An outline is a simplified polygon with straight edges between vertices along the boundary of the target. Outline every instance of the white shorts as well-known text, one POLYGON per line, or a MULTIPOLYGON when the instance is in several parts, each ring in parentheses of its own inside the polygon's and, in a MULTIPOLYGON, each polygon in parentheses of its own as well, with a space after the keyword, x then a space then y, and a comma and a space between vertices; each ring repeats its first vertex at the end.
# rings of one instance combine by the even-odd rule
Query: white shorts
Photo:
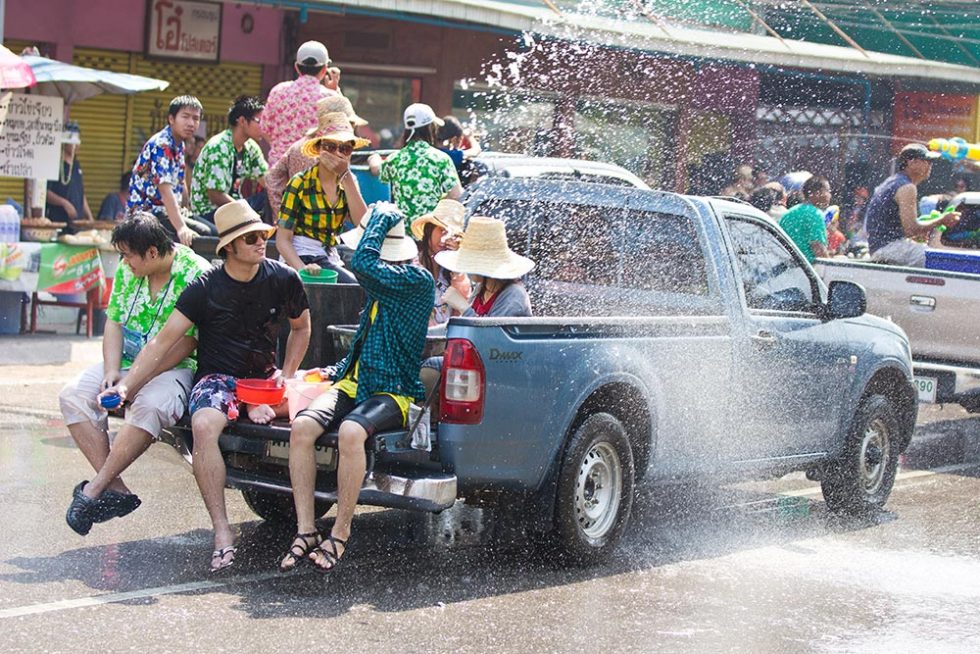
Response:
POLYGON ((888 243, 874 252, 871 257, 871 261, 879 263, 902 266, 924 268, 926 261, 926 244, 909 239, 901 239, 888 243))
MULTIPOLYGON (((193 371, 186 369, 172 369, 156 376, 144 385, 126 407, 124 422, 145 431, 158 441, 161 429, 175 425, 185 413, 188 394, 192 385, 193 371)), ((96 399, 100 391, 105 368, 101 362, 85 370, 79 377, 65 386, 59 394, 60 407, 67 426, 88 421, 96 425, 104 432, 108 430, 107 414, 96 399)))

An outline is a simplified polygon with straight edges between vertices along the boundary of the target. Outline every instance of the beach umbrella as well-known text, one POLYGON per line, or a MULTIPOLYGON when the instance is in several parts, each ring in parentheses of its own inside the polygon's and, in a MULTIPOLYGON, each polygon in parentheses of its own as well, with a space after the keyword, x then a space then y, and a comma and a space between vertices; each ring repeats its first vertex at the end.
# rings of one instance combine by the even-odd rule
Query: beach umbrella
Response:
POLYGON ((119 94, 130 94, 148 91, 161 91, 169 87, 169 82, 144 76, 109 71, 73 65, 39 56, 26 55, 20 58, 29 65, 37 84, 33 92, 42 95, 62 97, 67 105, 102 93, 119 94))
POLYGON ((0 44, 0 89, 13 89, 33 86, 35 83, 35 77, 31 67, 28 63, 5 47, 0 44))

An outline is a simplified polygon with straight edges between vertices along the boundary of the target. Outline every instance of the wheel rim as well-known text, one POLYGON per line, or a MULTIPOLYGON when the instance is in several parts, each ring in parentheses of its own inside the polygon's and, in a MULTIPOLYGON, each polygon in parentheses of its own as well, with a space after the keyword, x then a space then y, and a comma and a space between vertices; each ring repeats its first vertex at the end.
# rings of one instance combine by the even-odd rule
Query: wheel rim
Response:
POLYGON ((890 441, 888 427, 880 420, 873 420, 867 427, 862 438, 860 455, 861 479, 864 490, 870 494, 878 492, 884 484, 886 471, 890 453, 890 441))
POLYGON ((622 469, 620 458, 614 447, 608 443, 602 442, 592 446, 584 457, 577 477, 574 502, 577 521, 582 532, 591 539, 598 539, 605 535, 614 525, 621 501, 622 469))

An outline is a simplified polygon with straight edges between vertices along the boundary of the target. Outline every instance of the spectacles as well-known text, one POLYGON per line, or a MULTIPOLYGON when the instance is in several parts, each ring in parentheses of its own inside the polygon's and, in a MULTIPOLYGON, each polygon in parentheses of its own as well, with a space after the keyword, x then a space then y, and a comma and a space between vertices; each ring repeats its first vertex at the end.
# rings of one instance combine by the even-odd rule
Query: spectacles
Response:
POLYGON ((255 245, 260 238, 261 238, 264 243, 268 240, 268 235, 263 232, 250 232, 242 236, 243 240, 246 245, 255 245))
POLYGON ((321 151, 325 150, 332 153, 337 152, 345 156, 351 155, 354 149, 354 144, 349 142, 345 143, 340 143, 324 140, 320 140, 318 144, 318 149, 321 151))

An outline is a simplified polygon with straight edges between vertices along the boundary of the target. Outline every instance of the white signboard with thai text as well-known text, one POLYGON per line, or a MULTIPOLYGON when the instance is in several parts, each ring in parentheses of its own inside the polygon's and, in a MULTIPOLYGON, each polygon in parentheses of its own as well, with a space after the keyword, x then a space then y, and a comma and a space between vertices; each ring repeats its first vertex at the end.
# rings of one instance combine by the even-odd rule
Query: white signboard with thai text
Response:
POLYGON ((42 96, 8 92, 0 95, 0 177, 43 179, 57 179, 60 171, 61 153, 61 142, 63 126, 63 100, 58 97, 42 96))
POLYGON ((219 3, 182 0, 149 0, 148 9, 148 27, 146 52, 150 56, 208 61, 218 61, 219 57, 222 8, 219 3))

